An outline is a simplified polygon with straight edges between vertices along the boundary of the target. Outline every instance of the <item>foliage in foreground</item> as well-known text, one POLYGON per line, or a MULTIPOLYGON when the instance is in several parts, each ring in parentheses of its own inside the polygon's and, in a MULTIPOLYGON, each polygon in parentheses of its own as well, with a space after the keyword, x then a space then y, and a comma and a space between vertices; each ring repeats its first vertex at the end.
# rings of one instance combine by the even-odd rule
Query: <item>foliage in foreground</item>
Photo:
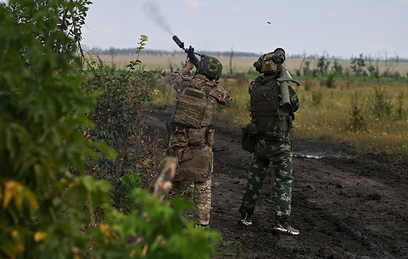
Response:
POLYGON ((192 222, 186 221, 182 214, 189 205, 181 200, 162 201, 158 196, 153 196, 138 188, 134 189, 129 196, 138 206, 127 215, 115 209, 108 193, 113 190, 110 182, 104 179, 99 180, 85 173, 87 158, 97 159, 103 154, 111 161, 115 161, 117 154, 109 145, 87 139, 82 133, 92 128, 93 124, 86 115, 94 109, 98 91, 86 94, 80 86, 87 79, 77 70, 81 64, 75 55, 77 38, 81 34, 75 30, 70 34, 70 30, 83 22, 89 1, 10 1, 10 5, 0 4, 0 171, 0 258, 164 258, 209 258, 213 253, 219 237, 218 233, 194 227, 192 222), (101 211, 105 217, 96 222, 95 218, 95 211, 101 211), (68 168, 76 168, 78 176, 71 174, 68 168))
MULTIPOLYGON (((88 159, 87 164, 87 172, 97 178, 108 179, 115 188, 111 193, 117 206, 124 194, 119 192, 122 177, 128 177, 135 173, 139 176, 141 181, 139 187, 145 188, 149 183, 157 170, 162 156, 159 152, 158 145, 162 144, 160 139, 150 139, 144 135, 145 128, 143 120, 154 93, 153 88, 160 76, 143 69, 141 61, 137 59, 129 63, 127 72, 119 73, 115 70, 115 67, 99 66, 92 56, 85 59, 87 67, 87 80, 83 87, 88 94, 100 92, 93 110, 87 116, 94 122, 95 127, 87 129, 84 133, 89 140, 104 142, 114 149, 118 155, 117 159, 113 162, 102 156, 97 159, 88 159)), ((147 40, 147 36, 142 35, 137 52, 139 54, 147 40)))

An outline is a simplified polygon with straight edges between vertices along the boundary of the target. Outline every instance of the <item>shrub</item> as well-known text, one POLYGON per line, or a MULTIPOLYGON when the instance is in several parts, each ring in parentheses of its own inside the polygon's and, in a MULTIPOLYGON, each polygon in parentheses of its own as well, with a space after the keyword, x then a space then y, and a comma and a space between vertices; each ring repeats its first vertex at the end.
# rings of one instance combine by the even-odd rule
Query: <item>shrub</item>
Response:
MULTIPOLYGON (((107 138, 102 140, 107 144, 89 140, 88 134, 92 129, 93 122, 87 117, 87 112, 91 116, 99 91, 90 91, 88 95, 80 85, 90 83, 79 70, 81 65, 76 53, 76 41, 81 33, 74 30, 73 35, 64 29, 80 28, 86 13, 88 1, 63 1, 55 0, 41 1, 25 0, 11 1, 8 7, 0 2, 0 110, 0 167, 2 171, 0 181, 0 258, 141 258, 210 258, 215 252, 214 246, 219 240, 218 232, 197 228, 182 216, 184 210, 189 208, 189 204, 179 199, 164 201, 140 188, 133 188, 137 183, 137 178, 129 183, 123 178, 124 185, 134 190, 128 197, 134 201, 137 208, 125 214, 115 209, 108 194, 113 186, 105 179, 98 180, 89 175, 84 175, 87 158, 97 159, 105 155, 107 163, 116 159, 116 152, 107 143, 115 147, 115 140, 107 138), (97 222, 95 216, 97 210, 102 212, 106 217, 97 222), (75 168, 78 176, 71 174, 68 168, 75 168)), ((113 136, 123 136, 120 131, 113 136)))
POLYGON ((328 74, 327 77, 326 81, 325 82, 326 87, 330 88, 334 88, 335 86, 334 81, 335 83, 335 74, 332 72, 328 74))
MULTIPOLYGON (((117 187, 121 184, 120 177, 137 173, 142 178, 141 187, 146 187, 157 171, 161 156, 158 152, 157 143, 144 136, 144 114, 148 113, 148 106, 152 100, 154 89, 158 76, 150 71, 144 71, 138 54, 136 60, 129 63, 128 70, 121 73, 117 73, 114 66, 110 67, 104 66, 100 67, 92 57, 86 58, 88 79, 84 85, 88 93, 101 92, 94 109, 88 113, 89 118, 95 123, 95 127, 86 131, 86 136, 94 141, 102 141, 112 147, 119 155, 113 163, 101 155, 97 160, 88 160, 87 167, 90 174, 97 178, 109 179, 113 186, 117 187)), ((140 52, 148 38, 142 34, 136 54, 140 52)), ((114 190, 111 195, 119 205, 120 195, 114 190)))
POLYGON ((321 102, 323 98, 323 92, 319 89, 317 90, 313 90, 312 93, 312 103, 314 106, 318 106, 321 102))
POLYGON ((362 130, 365 125, 364 114, 362 110, 362 109, 357 106, 357 102, 353 97, 351 100, 352 109, 350 113, 349 112, 350 116, 349 126, 351 130, 356 131, 362 130))
POLYGON ((381 89, 380 85, 378 88, 374 87, 375 92, 374 96, 371 96, 367 103, 367 106, 370 112, 379 119, 383 118, 390 115, 392 110, 392 106, 391 102, 385 92, 385 89, 381 89))

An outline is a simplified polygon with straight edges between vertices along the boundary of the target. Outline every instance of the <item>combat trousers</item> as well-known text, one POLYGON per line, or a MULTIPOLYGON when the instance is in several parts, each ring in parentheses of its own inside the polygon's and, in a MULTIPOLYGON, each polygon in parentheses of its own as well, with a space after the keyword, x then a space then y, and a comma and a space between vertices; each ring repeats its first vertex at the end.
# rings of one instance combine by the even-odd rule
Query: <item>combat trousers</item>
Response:
MULTIPOLYGON (((197 224, 202 225, 208 225, 210 221, 211 201, 211 177, 207 181, 198 183, 194 183, 194 202, 196 206, 196 210, 197 224)), ((182 194, 184 187, 184 182, 178 181, 174 181, 173 184, 172 192, 182 194)))
POLYGON ((290 217, 291 210, 292 188, 293 175, 292 174, 292 147, 289 133, 285 133, 282 139, 276 140, 265 140, 265 137, 257 136, 254 155, 252 163, 249 169, 249 173, 248 180, 244 188, 244 192, 241 205, 239 211, 242 213, 248 213, 249 215, 253 215, 267 171, 270 162, 272 162, 274 167, 274 200, 273 207, 275 220, 284 220, 290 217))

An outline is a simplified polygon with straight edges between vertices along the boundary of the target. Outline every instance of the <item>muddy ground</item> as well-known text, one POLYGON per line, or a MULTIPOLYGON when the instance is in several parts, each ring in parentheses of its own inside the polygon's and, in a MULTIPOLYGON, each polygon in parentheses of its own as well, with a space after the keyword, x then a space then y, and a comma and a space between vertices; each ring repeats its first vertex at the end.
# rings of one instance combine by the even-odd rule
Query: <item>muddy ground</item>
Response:
MULTIPOLYGON (((399 159, 398 155, 374 154, 355 154, 355 148, 342 144, 331 144, 323 142, 313 142, 293 137, 293 168, 294 173, 293 196, 291 224, 300 230, 300 236, 278 236, 272 234, 272 218, 273 182, 272 165, 269 169, 270 176, 266 178, 253 219, 253 224, 250 228, 236 224, 240 216, 238 211, 252 155, 241 148, 241 130, 229 126, 224 123, 215 122, 216 135, 214 149, 214 175, 212 185, 212 200, 211 227, 222 234, 223 244, 217 251, 216 258, 337 258, 408 258, 408 164, 399 159)), ((152 134, 155 130, 165 138, 165 124, 170 118, 170 107, 156 107, 156 111, 146 117, 147 134, 152 134)))

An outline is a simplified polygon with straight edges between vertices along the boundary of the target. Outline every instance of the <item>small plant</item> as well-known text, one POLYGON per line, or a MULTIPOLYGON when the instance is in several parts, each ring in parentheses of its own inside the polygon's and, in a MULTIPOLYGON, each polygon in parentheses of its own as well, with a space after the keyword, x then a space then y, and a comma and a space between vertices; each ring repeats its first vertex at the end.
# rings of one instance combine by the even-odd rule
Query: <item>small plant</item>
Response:
POLYGON ((307 91, 311 90, 312 86, 312 71, 308 70, 307 70, 305 82, 305 86, 304 87, 306 91, 307 91))
POLYGON ((351 118, 350 119, 350 128, 355 131, 359 131, 360 130, 365 126, 365 122, 364 118, 363 113, 359 107, 358 109, 357 102, 353 97, 351 100, 352 109, 350 113, 351 118))
POLYGON ((380 85, 378 88, 374 87, 375 94, 368 101, 367 105, 369 110, 376 118, 381 119, 390 115, 392 111, 392 106, 391 102, 385 92, 385 89, 381 89, 380 85))
POLYGON ((248 243, 248 239, 253 236, 254 233, 252 232, 247 233, 243 234, 241 240, 237 241, 234 242, 235 249, 236 255, 235 254, 235 259, 240 259, 242 256, 242 247, 248 243))
POLYGON ((396 111, 396 118, 399 120, 401 120, 405 118, 406 116, 406 112, 403 107, 404 99, 404 94, 405 93, 401 92, 400 93, 398 96, 398 105, 396 111))
POLYGON ((315 90, 313 91, 312 92, 312 103, 314 106, 318 106, 319 105, 323 98, 323 92, 320 90, 315 90))
POLYGON ((332 72, 328 74, 327 77, 326 81, 325 82, 326 87, 331 88, 335 88, 335 83, 334 85, 335 79, 335 73, 332 72))
POLYGON ((140 188, 141 184, 141 180, 139 175, 137 173, 133 173, 129 175, 125 175, 120 178, 121 184, 118 189, 118 195, 120 195, 119 202, 119 206, 125 213, 129 213, 131 210, 136 208, 136 205, 134 199, 132 199, 130 194, 137 188, 140 188))

